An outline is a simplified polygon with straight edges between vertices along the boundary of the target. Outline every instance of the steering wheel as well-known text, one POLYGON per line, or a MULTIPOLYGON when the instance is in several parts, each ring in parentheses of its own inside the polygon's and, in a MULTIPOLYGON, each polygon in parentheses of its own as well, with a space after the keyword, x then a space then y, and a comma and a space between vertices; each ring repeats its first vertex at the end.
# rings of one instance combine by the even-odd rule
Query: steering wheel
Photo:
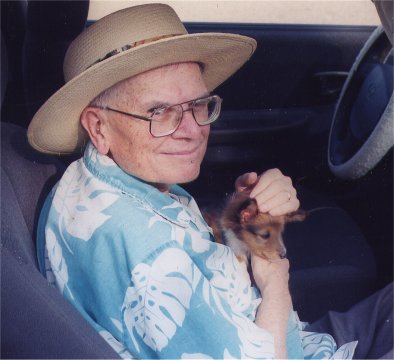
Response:
POLYGON ((394 108, 393 77, 393 47, 382 27, 378 27, 371 35, 361 50, 354 63, 345 82, 335 109, 330 132, 328 148, 328 161, 331 171, 338 177, 344 179, 356 179, 362 177, 379 162, 394 144, 393 122, 394 108))

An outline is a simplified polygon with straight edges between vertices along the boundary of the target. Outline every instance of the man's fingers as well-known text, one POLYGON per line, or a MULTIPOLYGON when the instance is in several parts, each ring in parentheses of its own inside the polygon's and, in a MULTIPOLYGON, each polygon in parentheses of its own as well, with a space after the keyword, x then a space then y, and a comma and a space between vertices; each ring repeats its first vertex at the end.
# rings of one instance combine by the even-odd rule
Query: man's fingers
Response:
MULTIPOLYGON (((295 196, 295 190, 292 185, 290 178, 282 177, 272 182, 262 191, 257 193, 254 189, 251 194, 251 197, 254 197, 257 201, 259 206, 267 202, 278 195, 282 193, 286 194, 290 194, 290 197, 295 196)), ((283 202, 289 200, 287 195, 283 202)))
POLYGON ((251 197, 256 197, 260 193, 261 193, 274 182, 277 180, 282 180, 280 179, 286 178, 290 183, 291 185, 291 179, 287 177, 285 177, 279 169, 270 169, 263 173, 260 177, 258 182, 251 192, 251 197))
POLYGON ((249 172, 242 175, 237 178, 235 184, 235 188, 237 192, 245 191, 247 188, 251 187, 257 182, 258 178, 258 177, 257 173, 253 172, 249 172))
POLYGON ((283 192, 277 195, 281 200, 275 199, 274 198, 270 204, 270 200, 261 206, 261 211, 266 212, 273 216, 278 216, 287 214, 297 210, 300 205, 299 199, 295 196, 289 198, 288 193, 283 192))

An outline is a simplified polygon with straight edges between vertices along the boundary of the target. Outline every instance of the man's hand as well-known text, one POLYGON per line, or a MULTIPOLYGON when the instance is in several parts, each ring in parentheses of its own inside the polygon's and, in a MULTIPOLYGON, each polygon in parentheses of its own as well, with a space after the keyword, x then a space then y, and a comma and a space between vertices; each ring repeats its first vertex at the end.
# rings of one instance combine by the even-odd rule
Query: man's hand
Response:
POLYGON ((259 176, 254 172, 246 173, 238 177, 235 183, 235 188, 237 192, 243 192, 248 193, 251 197, 256 199, 260 211, 269 213, 270 215, 275 216, 283 215, 298 210, 300 203, 295 189, 293 186, 291 178, 284 176, 280 170, 276 169, 270 169, 259 176))
POLYGON ((266 295, 267 292, 269 292, 276 296, 285 295, 289 294, 288 290, 289 272, 289 263, 288 259, 279 259, 271 261, 263 259, 257 256, 253 255, 251 257, 251 262, 252 270, 256 284, 260 291, 266 295))

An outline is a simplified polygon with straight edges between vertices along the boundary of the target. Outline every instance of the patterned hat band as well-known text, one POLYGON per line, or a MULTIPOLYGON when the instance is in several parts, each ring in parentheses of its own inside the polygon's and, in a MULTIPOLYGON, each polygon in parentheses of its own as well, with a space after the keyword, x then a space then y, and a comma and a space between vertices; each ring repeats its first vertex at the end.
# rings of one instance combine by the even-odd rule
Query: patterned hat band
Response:
POLYGON ((135 48, 144 44, 150 43, 167 38, 175 37, 180 35, 182 34, 169 34, 167 35, 166 35, 140 40, 130 44, 127 44, 119 48, 113 50, 108 53, 103 57, 97 60, 86 68, 87 69, 107 59, 133 48, 135 48))

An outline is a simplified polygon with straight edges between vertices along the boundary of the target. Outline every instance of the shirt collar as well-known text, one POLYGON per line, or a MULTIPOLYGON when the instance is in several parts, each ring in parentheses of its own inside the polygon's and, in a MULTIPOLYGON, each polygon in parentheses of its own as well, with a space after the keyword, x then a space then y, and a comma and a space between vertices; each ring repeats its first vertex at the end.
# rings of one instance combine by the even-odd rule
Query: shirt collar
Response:
POLYGON ((109 157, 98 152, 94 145, 90 142, 87 146, 84 153, 83 160, 85 166, 93 175, 102 181, 118 189, 122 192, 147 204, 156 212, 168 220, 182 227, 187 227, 190 221, 194 222, 189 211, 185 211, 190 203, 195 203, 190 195, 178 185, 174 185, 169 189, 170 193, 182 198, 184 203, 188 203, 186 207, 165 193, 161 192, 155 187, 148 183, 125 172, 109 157))

